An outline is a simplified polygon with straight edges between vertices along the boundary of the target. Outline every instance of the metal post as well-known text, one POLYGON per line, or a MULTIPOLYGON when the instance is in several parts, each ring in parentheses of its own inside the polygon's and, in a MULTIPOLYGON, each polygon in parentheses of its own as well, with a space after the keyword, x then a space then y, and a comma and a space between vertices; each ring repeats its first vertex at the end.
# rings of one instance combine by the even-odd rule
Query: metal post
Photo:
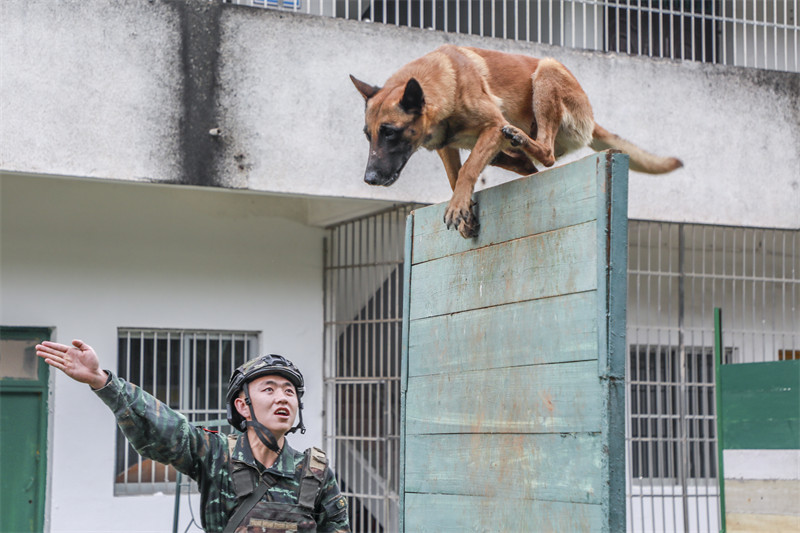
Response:
POLYGON ((178 529, 179 516, 180 508, 180 497, 182 476, 181 472, 177 472, 176 483, 174 509, 173 524, 172 533, 177 533, 178 529))
POLYGON ((723 427, 723 407, 721 395, 721 370, 723 353, 722 336, 722 313, 720 308, 714 308, 714 322, 715 378, 716 420, 717 452, 718 467, 717 471, 719 486, 719 508, 720 514, 719 521, 721 533, 726 533, 726 519, 724 481, 724 462, 723 457, 724 443, 722 427, 723 427))

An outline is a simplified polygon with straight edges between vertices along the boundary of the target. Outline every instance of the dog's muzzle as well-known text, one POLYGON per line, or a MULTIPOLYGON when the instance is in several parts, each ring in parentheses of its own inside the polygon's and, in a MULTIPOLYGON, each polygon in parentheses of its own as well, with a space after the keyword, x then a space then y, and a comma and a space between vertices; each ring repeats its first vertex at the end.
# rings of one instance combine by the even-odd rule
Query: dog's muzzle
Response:
POLYGON ((364 177, 364 181, 368 184, 376 186, 388 186, 393 184, 399 177, 399 171, 392 174, 388 176, 388 177, 374 170, 367 170, 364 177))

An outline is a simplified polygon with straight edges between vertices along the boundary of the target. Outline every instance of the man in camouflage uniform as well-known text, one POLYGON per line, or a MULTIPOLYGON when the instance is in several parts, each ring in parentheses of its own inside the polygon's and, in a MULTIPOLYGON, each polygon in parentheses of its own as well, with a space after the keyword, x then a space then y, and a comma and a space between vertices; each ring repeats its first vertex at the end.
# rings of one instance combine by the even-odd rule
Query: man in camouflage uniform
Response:
POLYGON ((303 453, 290 448, 284 436, 298 429, 303 430, 302 411, 303 377, 293 364, 280 356, 265 356, 243 364, 232 376, 228 394, 228 421, 245 432, 237 437, 223 435, 193 426, 183 415, 174 411, 140 388, 100 368, 98 358, 92 347, 76 339, 71 346, 50 342, 37 345, 37 355, 76 381, 88 384, 113 411, 125 436, 142 456, 170 465, 196 481, 200 490, 203 528, 208 532, 271 533, 290 531, 350 532, 346 500, 341 494, 332 471, 328 466, 323 452, 314 448, 303 453), (292 427, 299 412, 301 421, 297 427, 292 427))

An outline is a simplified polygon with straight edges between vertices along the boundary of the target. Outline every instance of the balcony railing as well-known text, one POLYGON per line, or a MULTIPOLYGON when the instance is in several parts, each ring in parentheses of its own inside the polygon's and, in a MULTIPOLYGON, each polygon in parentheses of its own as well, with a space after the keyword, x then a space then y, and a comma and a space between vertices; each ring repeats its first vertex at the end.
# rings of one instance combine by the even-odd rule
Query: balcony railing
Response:
POLYGON ((785 71, 800 72, 800 24, 798 20, 799 0, 225 0, 226 2, 347 19, 548 44, 565 47, 785 71))

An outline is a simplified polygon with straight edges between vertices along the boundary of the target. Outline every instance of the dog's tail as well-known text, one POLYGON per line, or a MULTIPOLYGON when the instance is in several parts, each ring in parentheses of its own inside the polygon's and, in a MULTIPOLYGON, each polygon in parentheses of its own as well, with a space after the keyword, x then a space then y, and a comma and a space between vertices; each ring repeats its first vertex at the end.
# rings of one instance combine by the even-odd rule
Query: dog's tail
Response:
POLYGON ((615 134, 611 133, 595 123, 592 135, 593 138, 590 145, 593 150, 599 151, 611 148, 620 150, 626 153, 630 156, 630 169, 638 171, 653 174, 667 173, 683 166, 683 164, 679 159, 672 157, 661 157, 647 152, 628 141, 621 138, 615 134))

